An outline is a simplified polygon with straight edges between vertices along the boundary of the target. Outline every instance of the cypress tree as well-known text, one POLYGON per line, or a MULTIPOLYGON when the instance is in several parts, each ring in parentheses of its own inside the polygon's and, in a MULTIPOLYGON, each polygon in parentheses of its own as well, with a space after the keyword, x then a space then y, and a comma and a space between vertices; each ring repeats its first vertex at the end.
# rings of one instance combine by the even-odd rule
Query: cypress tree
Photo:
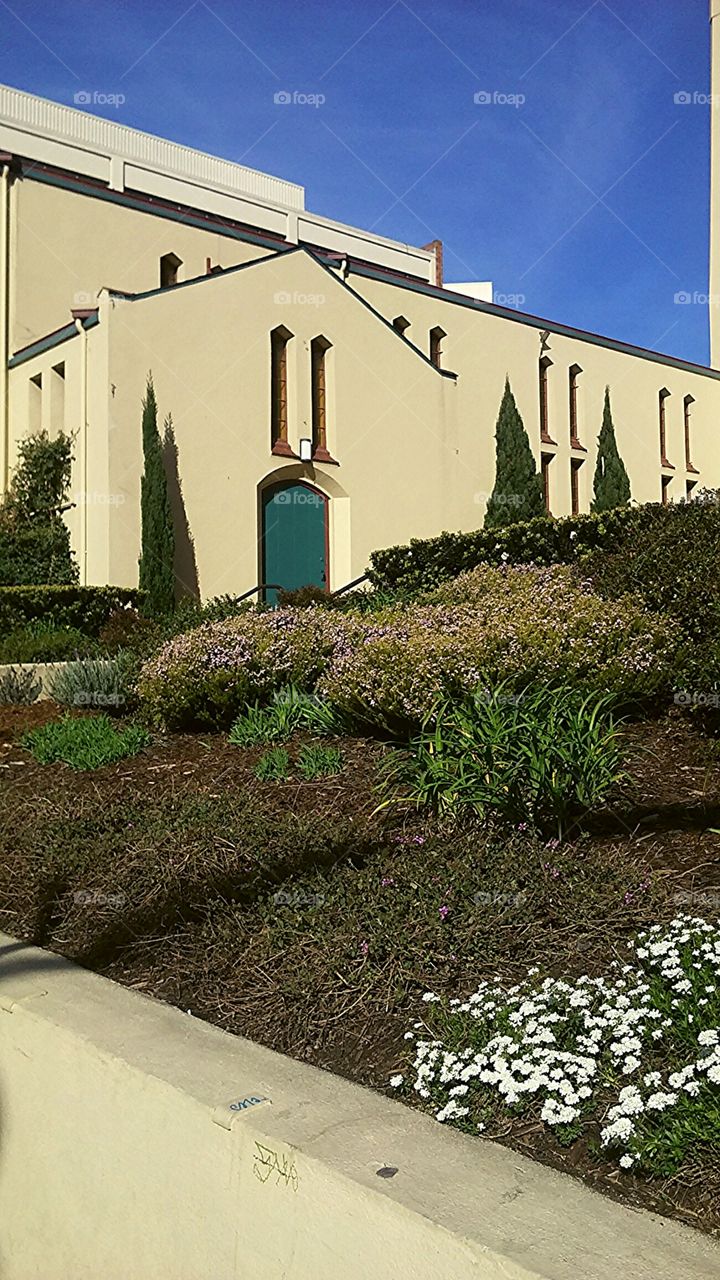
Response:
POLYGON ((496 428, 496 474, 494 488, 487 505, 484 524, 485 528, 500 527, 546 515, 541 478, 537 471, 528 436, 514 397, 507 377, 496 428))
POLYGON ((618 450, 611 410, 609 387, 606 386, 602 424, 598 439, 598 449, 594 480, 594 498, 591 504, 591 511, 600 512, 627 505, 631 498, 630 482, 626 469, 618 450))
POLYGON ((142 429, 144 468, 141 484, 141 554, 139 562, 139 587, 147 593, 148 607, 155 614, 171 613, 175 604, 174 555, 174 534, 161 439, 157 423, 157 404, 151 375, 149 375, 143 406, 142 429))

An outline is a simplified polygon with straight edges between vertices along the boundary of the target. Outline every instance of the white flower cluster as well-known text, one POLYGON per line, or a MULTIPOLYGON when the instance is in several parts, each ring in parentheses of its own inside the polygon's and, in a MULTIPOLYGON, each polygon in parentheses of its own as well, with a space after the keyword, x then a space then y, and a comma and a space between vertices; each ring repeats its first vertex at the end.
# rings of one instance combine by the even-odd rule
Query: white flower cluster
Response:
MULTIPOLYGON (((705 1087, 720 1086, 720 927, 698 919, 680 917, 667 926, 655 926, 631 942, 638 965, 614 965, 610 978, 540 979, 535 968, 521 984, 508 988, 484 981, 469 999, 444 1002, 431 991, 424 995, 430 1021, 442 1030, 442 1038, 426 1039, 417 1034, 428 1028, 421 1021, 405 1036, 416 1043, 411 1075, 413 1089, 434 1107, 438 1121, 456 1120, 501 1106, 519 1108, 535 1100, 541 1119, 551 1127, 571 1125, 592 1114, 603 1119, 602 1144, 622 1149, 620 1165, 628 1169, 638 1160, 643 1131, 681 1098, 696 1099, 705 1087), (635 1078, 616 1093, 617 1101, 603 1116, 608 1091, 625 1076, 635 1078), (678 1050, 685 1064, 668 1072, 648 1069, 656 1059, 678 1061, 678 1050)), ((391 1082, 397 1088, 406 1082, 404 1076, 394 1076, 391 1082)))

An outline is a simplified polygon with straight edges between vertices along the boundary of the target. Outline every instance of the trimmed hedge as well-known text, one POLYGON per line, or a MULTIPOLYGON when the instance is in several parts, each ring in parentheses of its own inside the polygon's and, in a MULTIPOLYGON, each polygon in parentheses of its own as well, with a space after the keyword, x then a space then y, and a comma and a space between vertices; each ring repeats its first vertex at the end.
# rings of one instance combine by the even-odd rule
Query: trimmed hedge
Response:
POLYGON ((69 532, 61 520, 56 520, 49 523, 27 525, 14 522, 10 526, 0 520, 0 587, 10 587, 27 584, 71 584, 77 582, 78 569, 70 550, 69 532))
POLYGON ((502 528, 464 533, 443 533, 436 537, 372 552, 368 577, 375 589, 420 591, 428 589, 480 565, 521 564, 547 565, 572 563, 590 551, 617 552, 628 540, 665 538, 673 534, 684 541, 684 530, 692 528, 694 537, 700 532, 713 542, 720 527, 720 507, 715 504, 691 504, 666 507, 658 504, 618 508, 609 512, 550 520, 544 517, 502 528))
POLYGON ((52 621, 57 628, 74 628, 90 636, 97 636, 113 611, 128 605, 138 607, 142 602, 142 594, 136 589, 107 586, 40 585, 0 587, 0 634, 18 630, 37 620, 52 621))

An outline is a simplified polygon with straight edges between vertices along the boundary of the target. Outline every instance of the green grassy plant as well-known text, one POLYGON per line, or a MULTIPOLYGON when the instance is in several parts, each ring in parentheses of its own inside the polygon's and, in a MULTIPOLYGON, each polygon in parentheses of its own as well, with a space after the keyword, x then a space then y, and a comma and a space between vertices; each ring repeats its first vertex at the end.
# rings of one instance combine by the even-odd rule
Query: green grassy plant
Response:
POLYGON ((342 770, 342 754, 339 748, 320 744, 307 744, 300 750, 297 761, 298 770, 307 781, 322 777, 335 775, 342 770))
POLYGON ((274 747, 265 753, 258 762, 255 771, 256 777, 261 781, 283 781, 288 778, 290 769, 290 760, 288 752, 282 747, 274 747))
POLYGON ((66 763, 79 770, 95 769, 140 752, 149 743, 149 735, 143 727, 133 724, 117 726, 105 714, 89 717, 65 717, 32 730, 23 737, 22 743, 40 764, 66 763))
POLYGON ((554 827, 562 834, 575 814, 596 809, 622 779, 620 729, 613 715, 613 699, 608 695, 583 695, 571 687, 532 687, 518 694, 503 684, 457 701, 441 699, 407 752, 395 752, 388 765, 383 789, 387 803, 401 801, 436 811, 441 817, 485 819, 494 815, 513 823, 524 822, 537 828, 554 827))

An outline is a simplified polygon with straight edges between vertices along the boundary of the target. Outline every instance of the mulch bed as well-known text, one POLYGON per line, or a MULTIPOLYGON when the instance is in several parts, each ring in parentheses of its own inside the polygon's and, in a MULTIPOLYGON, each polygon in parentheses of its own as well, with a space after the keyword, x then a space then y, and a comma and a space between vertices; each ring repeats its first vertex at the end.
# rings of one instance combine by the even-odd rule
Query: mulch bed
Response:
MULTIPOLYGON (((607 880, 608 900, 585 907, 586 889, 578 888, 577 904, 542 888, 545 917, 478 919, 477 934, 460 932, 440 955, 429 933, 425 960, 405 962, 402 932, 422 930, 422 909, 388 926, 387 948, 376 960, 348 950, 352 919, 333 957, 333 912, 353 915, 353 897, 331 903, 306 926, 268 917, 267 905, 219 901, 206 912, 203 904, 170 927, 139 934, 106 952, 93 966, 128 986, 159 997, 223 1027, 381 1090, 401 1059, 403 1034, 417 1014, 418 996, 431 981, 435 990, 467 990, 469 984, 499 973, 517 982, 531 963, 550 962, 557 972, 602 972, 634 929, 679 913, 720 917, 720 751, 688 714, 674 710, 665 718, 637 724, 628 729, 631 783, 614 807, 596 818, 548 860, 596 866, 607 880), (625 868, 629 889, 619 893, 625 868)), ((317 826, 353 815, 372 832, 384 822, 388 830, 377 842, 377 865, 442 886, 442 862, 419 846, 428 830, 415 820, 373 817, 378 798, 373 789, 382 746, 365 740, 341 740, 345 768, 338 777, 309 782, 261 783, 253 773, 262 749, 239 750, 219 735, 158 735, 141 755, 91 773, 78 773, 65 766, 39 766, 18 743, 22 733, 61 714, 51 702, 26 707, 0 707, 0 791, 7 816, 37 802, 49 810, 76 812, 83 821, 111 806, 177 806, 183 802, 234 803, 237 798, 271 816, 292 815, 317 826)), ((510 1122, 499 1139, 626 1202, 652 1208, 720 1235, 720 1152, 716 1170, 685 1168, 677 1181, 650 1184, 589 1153, 590 1133, 563 1151, 540 1124, 519 1126, 510 1122)), ((17 917, 0 882, 0 926, 88 962, 60 925, 39 940, 17 917)), ((367 912, 371 857, 358 859, 357 891, 367 912)), ((352 895, 353 878, 326 868, 329 886, 345 877, 352 895)), ((8 819, 4 856, 14 854, 8 819)))

